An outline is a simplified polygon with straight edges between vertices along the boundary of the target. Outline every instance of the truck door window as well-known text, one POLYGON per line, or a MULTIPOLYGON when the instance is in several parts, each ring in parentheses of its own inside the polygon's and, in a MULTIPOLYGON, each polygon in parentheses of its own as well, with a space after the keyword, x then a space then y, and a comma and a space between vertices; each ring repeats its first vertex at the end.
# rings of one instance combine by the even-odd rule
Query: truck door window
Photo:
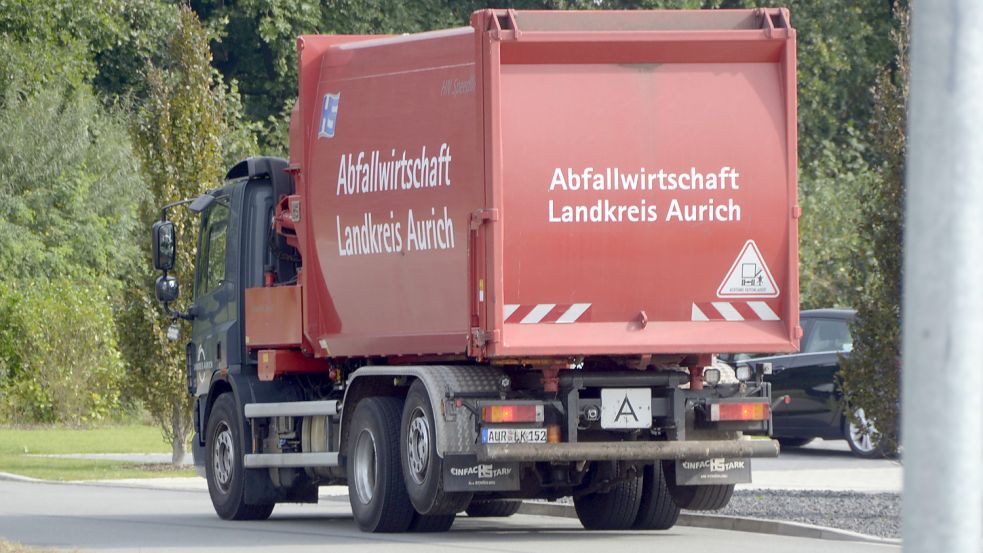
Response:
POLYGON ((229 208, 217 201, 207 213, 198 258, 198 267, 196 283, 196 298, 214 291, 225 278, 225 266, 227 230, 229 217, 229 208))

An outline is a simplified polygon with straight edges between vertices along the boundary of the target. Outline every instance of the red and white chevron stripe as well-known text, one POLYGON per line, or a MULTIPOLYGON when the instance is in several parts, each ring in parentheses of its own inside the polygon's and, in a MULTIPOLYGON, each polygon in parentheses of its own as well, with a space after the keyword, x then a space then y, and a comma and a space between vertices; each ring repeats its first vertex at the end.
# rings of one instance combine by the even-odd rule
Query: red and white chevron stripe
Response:
POLYGON ((730 321, 761 320, 766 321, 777 321, 781 319, 768 303, 763 301, 732 302, 718 301, 719 302, 692 303, 692 321, 713 321, 717 320, 730 321))
POLYGON ((506 304, 503 311, 504 322, 508 323, 531 324, 569 324, 584 320, 588 320, 591 303, 577 303, 573 304, 536 304, 532 305, 506 304))

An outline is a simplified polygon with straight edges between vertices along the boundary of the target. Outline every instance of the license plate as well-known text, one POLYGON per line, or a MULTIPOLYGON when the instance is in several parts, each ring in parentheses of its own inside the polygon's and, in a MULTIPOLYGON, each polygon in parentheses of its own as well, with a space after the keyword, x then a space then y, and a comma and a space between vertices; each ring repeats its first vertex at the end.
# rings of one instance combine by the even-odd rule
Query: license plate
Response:
POLYGON ((631 389, 619 388, 607 388, 601 390, 601 427, 607 429, 619 429, 650 428, 652 424, 652 418, 651 405, 652 401, 651 390, 647 388, 635 388, 631 389))
POLYGON ((540 428, 527 429, 507 428, 482 428, 482 443, 489 444, 541 443, 547 443, 547 433, 546 429, 540 428))

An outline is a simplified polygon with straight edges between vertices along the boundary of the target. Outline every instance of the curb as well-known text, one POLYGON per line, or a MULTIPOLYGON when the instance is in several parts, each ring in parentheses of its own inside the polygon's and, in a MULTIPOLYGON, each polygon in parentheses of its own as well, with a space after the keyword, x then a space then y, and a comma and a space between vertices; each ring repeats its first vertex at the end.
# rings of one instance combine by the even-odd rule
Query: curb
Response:
MULTIPOLYGON (((890 545, 902 545, 901 539, 884 538, 843 530, 797 522, 790 522, 720 515, 712 515, 684 512, 679 515, 677 525, 682 526, 778 535, 793 537, 839 541, 850 541, 890 545)), ((573 518, 577 517, 573 506, 551 503, 530 502, 524 501, 518 512, 519 514, 573 518)))

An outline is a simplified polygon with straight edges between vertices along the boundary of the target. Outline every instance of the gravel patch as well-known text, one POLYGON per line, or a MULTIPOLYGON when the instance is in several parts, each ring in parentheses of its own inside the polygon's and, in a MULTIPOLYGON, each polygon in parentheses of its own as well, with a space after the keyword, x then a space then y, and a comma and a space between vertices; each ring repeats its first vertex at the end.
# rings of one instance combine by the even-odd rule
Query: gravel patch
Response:
POLYGON ((799 522, 851 531, 880 537, 901 538, 901 499, 899 494, 889 493, 868 493, 829 491, 737 490, 726 509, 707 514, 715 514, 799 522))

